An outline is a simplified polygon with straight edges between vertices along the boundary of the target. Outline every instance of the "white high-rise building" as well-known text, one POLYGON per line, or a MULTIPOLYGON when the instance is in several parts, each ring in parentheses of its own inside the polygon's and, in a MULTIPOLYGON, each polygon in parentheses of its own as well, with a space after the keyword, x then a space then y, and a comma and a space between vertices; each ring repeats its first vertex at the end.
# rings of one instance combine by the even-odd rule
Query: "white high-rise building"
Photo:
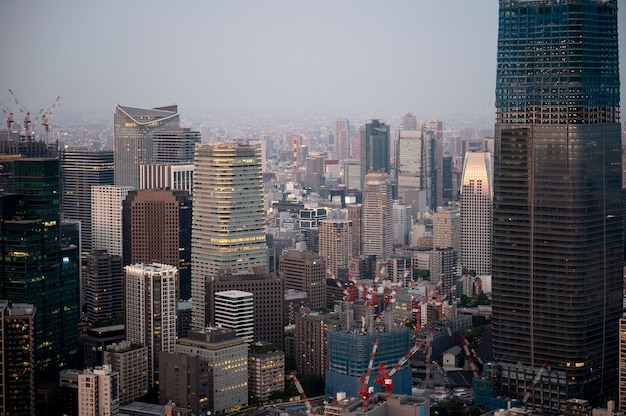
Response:
POLYGON ((492 155, 488 152, 468 152, 465 156, 460 192, 461 208, 460 216, 461 220, 461 267, 475 271, 478 275, 491 275, 491 254, 493 187, 492 155))
POLYGON ((215 323, 218 327, 236 330, 236 335, 249 343, 254 342, 254 304, 253 293, 236 290, 229 290, 227 291, 220 291, 215 293, 214 298, 215 323))
POLYGON ((460 250, 460 209, 456 206, 447 206, 445 207, 438 207, 436 212, 433 215, 433 248, 436 249, 452 248, 454 250, 455 264, 456 264, 460 250))
POLYGON ((192 194, 193 192, 193 178, 194 164, 145 164, 140 166, 140 189, 161 189, 184 190, 192 194))
POLYGON ((108 254, 113 255, 122 256, 123 252, 122 203, 126 197, 129 191, 135 189, 130 186, 125 186, 103 185, 104 186, 93 186, 91 190, 91 197, 92 239, 92 246, 93 250, 107 250, 108 254))
POLYGON ((204 328, 206 323, 206 281, 224 273, 239 274, 262 273, 267 272, 267 254, 265 228, 264 189, 262 175, 261 146, 233 142, 204 145, 196 145, 195 163, 191 260, 192 264, 191 291, 193 301, 192 306, 192 328, 204 328))
POLYGON ((423 164, 423 153, 424 149, 421 131, 403 130, 399 132, 396 154, 396 173, 399 197, 406 202, 405 192, 410 189, 419 190, 425 187, 423 164))
POLYGON ((119 380, 118 373, 113 371, 110 365, 94 367, 93 371, 86 370, 78 375, 78 413, 82 416, 111 416, 119 414, 119 380))
POLYGON ((361 232, 363 255, 376 255, 378 260, 384 260, 389 258, 393 252, 392 215, 392 189, 389 174, 385 172, 371 172, 365 175, 365 186, 363 194, 362 213, 362 225, 361 232))
POLYGON ((138 264, 125 266, 125 312, 126 338, 133 343, 140 343, 148 347, 148 360, 149 382, 153 386, 158 379, 158 356, 160 351, 174 352, 176 340, 176 322, 177 310, 176 285, 178 269, 172 266, 156 263, 151 264, 138 264))
POLYGON ((408 244, 409 238, 409 234, 412 224, 411 208, 409 205, 396 202, 394 202, 392 207, 393 229, 393 240, 394 244, 398 244, 403 246, 408 244))

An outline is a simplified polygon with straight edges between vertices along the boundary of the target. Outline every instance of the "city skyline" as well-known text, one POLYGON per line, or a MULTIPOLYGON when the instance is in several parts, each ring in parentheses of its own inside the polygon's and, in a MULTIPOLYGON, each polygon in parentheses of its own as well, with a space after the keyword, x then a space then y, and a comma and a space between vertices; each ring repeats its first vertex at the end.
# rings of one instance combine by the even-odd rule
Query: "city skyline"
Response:
MULTIPOLYGON (((181 114, 214 113, 371 113, 412 111, 420 117, 443 117, 451 113, 481 113, 492 117, 494 106, 495 72, 498 5, 496 1, 480 2, 450 0, 446 2, 318 2, 314 5, 280 1, 254 2, 185 2, 173 8, 165 1, 152 2, 149 9, 139 3, 105 2, 101 3, 57 2, 43 5, 33 1, 7 3, 0 6, 0 24, 6 32, 17 34, 0 38, 0 53, 9 58, 0 63, 0 102, 12 111, 18 107, 11 99, 7 89, 13 90, 24 108, 34 114, 52 104, 57 95, 63 97, 55 118, 70 112, 108 112, 117 103, 140 106, 180 104, 181 114), (167 52, 168 59, 158 58, 167 52)), ((618 11, 624 28, 626 9, 618 11)), ((623 56, 626 42, 622 40, 620 48, 623 56)))

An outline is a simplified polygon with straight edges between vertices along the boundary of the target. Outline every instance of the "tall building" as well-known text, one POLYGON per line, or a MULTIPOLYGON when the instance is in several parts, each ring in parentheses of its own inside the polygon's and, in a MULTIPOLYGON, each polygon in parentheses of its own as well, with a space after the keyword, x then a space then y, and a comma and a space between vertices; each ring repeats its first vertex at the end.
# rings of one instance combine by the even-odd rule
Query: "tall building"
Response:
POLYGON ((106 346, 103 359, 106 365, 110 365, 113 371, 117 372, 119 376, 120 396, 120 405, 124 405, 132 402, 148 393, 149 384, 148 361, 148 347, 141 344, 124 341, 106 346))
POLYGON ((117 415, 119 412, 120 399, 119 394, 119 377, 118 373, 113 371, 110 365, 104 365, 90 370, 86 370, 78 375, 78 408, 80 416, 104 416, 117 415))
POLYGON ((125 330, 123 324, 100 327, 94 327, 90 328, 84 333, 82 338, 83 342, 83 363, 82 368, 92 368, 105 364, 104 357, 104 353, 109 345, 123 341, 125 338, 125 330))
POLYGON ((91 191, 92 245, 92 250, 107 250, 110 255, 123 256, 123 229, 122 204, 130 190, 134 187, 126 186, 102 185, 104 186, 93 186, 91 191))
POLYGON ((177 269, 169 265, 155 263, 151 264, 138 264, 125 266, 125 301, 126 305, 125 320, 127 340, 133 343, 139 343, 148 347, 148 366, 149 382, 152 387, 158 380, 158 356, 160 351, 173 351, 176 340, 176 312, 177 300, 175 294, 175 285, 177 278, 177 269))
POLYGON ((365 184, 365 175, 371 172, 381 172, 390 173, 390 127, 375 119, 368 123, 360 127, 360 152, 361 188, 363 191, 365 184))
POLYGON ((209 385, 208 364, 206 360, 202 360, 197 354, 187 354, 172 352, 167 352, 161 351, 159 359, 161 366, 161 372, 162 376, 159 386, 159 400, 160 404, 174 403, 179 407, 188 409, 195 415, 207 415, 209 395, 208 391, 209 385))
POLYGON ((164 190, 134 190, 129 192, 122 205, 123 230, 127 230, 123 233, 124 264, 149 263, 160 263, 177 267, 180 280, 177 284, 177 299, 189 299, 191 295, 191 241, 192 203, 189 195, 186 191, 164 190))
POLYGON ((461 212, 459 206, 447 206, 443 207, 438 207, 432 218, 433 226, 433 249, 442 249, 449 248, 453 249, 454 261, 455 266, 458 261, 461 245, 461 212))
POLYGON ((443 164, 444 152, 443 129, 443 122, 436 120, 422 121, 422 132, 424 135, 426 151, 424 153, 427 159, 426 163, 426 167, 428 187, 431 193, 430 207, 434 211, 435 207, 442 206, 444 201, 443 196, 444 175, 443 164))
POLYGON ((363 194, 362 215, 362 227, 361 231, 362 245, 362 255, 376 255, 377 260, 383 260, 389 258, 393 252, 392 215, 392 209, 393 205, 391 184, 389 174, 382 172, 369 172, 365 177, 365 186, 363 194))
POLYGON ((399 203, 394 201, 392 207, 392 222, 393 244, 403 246, 407 245, 409 240, 409 234, 412 224, 411 205, 399 203))
POLYGON ((320 377, 324 377, 329 364, 328 359, 328 334, 329 330, 335 329, 341 324, 337 313, 330 314, 324 313, 312 312, 310 313, 300 313, 296 314, 295 323, 295 337, 294 344, 296 367, 298 374, 312 374, 320 377))
POLYGON ((262 175, 261 150, 260 145, 249 145, 231 142, 196 147, 194 178, 193 218, 192 233, 192 260, 191 293, 194 300, 192 307, 192 328, 203 328, 207 322, 205 315, 206 305, 202 302, 205 298, 206 281, 224 273, 239 274, 261 273, 267 271, 267 254, 265 228, 264 189, 262 175))
POLYGON ((250 343, 254 340, 254 297, 253 293, 236 290, 223 291, 215 292, 213 308, 214 306, 215 324, 219 327, 235 330, 237 336, 250 343))
POLYGON ((340 119, 335 121, 335 144, 337 155, 337 159, 344 160, 352 157, 351 153, 350 142, 350 132, 349 123, 348 119, 340 119))
POLYGON ((352 258, 358 258, 362 253, 362 232, 361 234, 362 226, 362 204, 350 204, 346 206, 348 211, 347 215, 348 219, 352 224, 352 231, 351 235, 352 245, 352 258))
POLYGON ((563 411, 569 398, 588 399, 594 406, 616 396, 618 379, 618 321, 622 314, 622 214, 620 204, 621 170, 617 17, 618 0, 576 0, 542 1, 500 0, 496 95, 492 272, 493 280, 493 332, 494 358, 501 364, 503 393, 519 397, 527 390, 533 379, 522 374, 529 367, 534 375, 548 358, 550 369, 532 391, 527 406, 547 412, 563 411))
POLYGON ((322 155, 308 155, 305 161, 305 171, 304 186, 309 189, 313 192, 319 193, 323 183, 324 175, 324 167, 325 157, 322 155))
POLYGON ((461 248, 461 268, 472 270, 479 275, 491 275, 492 206, 493 202, 493 176, 492 155, 488 152, 468 152, 465 157, 463 171, 460 194, 461 248))
POLYGON ((285 353, 269 343, 255 343, 250 346, 248 357, 248 383, 249 395, 253 396, 262 402, 269 400, 273 392, 284 391, 285 387, 285 382, 284 378, 285 372, 285 353))
POLYGON ((114 179, 113 151, 64 150, 61 155, 61 171, 62 183, 61 212, 64 220, 79 220, 81 229, 81 249, 84 254, 92 252, 92 231, 91 190, 92 186, 113 185, 114 179))
POLYGON ((423 135, 421 131, 415 130, 401 130, 397 141, 395 163, 399 198, 406 202, 405 194, 406 190, 420 190, 424 188, 424 177, 425 173, 423 167, 425 166, 423 158, 424 146, 423 135))
POLYGON ((248 344, 236 335, 235 331, 227 329, 208 327, 197 331, 189 331, 187 338, 181 339, 176 343, 175 352, 181 354, 195 354, 208 365, 208 408, 211 414, 221 414, 247 405, 248 401, 248 344))
POLYGON ((324 220, 320 222, 319 231, 319 254, 324 258, 327 268, 338 278, 346 275, 349 268, 349 262, 352 257, 352 222, 348 220, 324 220))
POLYGON ((295 250, 288 250, 280 256, 279 265, 281 278, 283 281, 286 289, 291 289, 307 293, 310 307, 316 309, 326 306, 326 265, 324 260, 321 256, 309 251, 295 250))
POLYGON ((14 303, 26 303, 34 305, 37 309, 35 317, 35 335, 36 383, 58 380, 59 371, 67 367, 73 367, 78 351, 79 287, 78 247, 62 247, 60 240, 60 206, 59 159, 47 159, 26 158, 14 161, 15 194, 0 194, 0 239, 3 243, 0 247, 0 299, 6 299, 14 303))
POLYGON ((623 412, 626 408, 626 317, 619 318, 619 386, 618 399, 617 403, 618 405, 618 409, 623 412))
MULTIPOLYGON (((212 281, 207 282, 206 305, 214 305, 215 293, 221 291, 236 290, 253 293, 254 297, 254 342, 269 342, 282 349, 284 344, 284 335, 283 312, 285 285, 284 281, 275 275, 260 274, 256 275, 222 275, 212 281)), ((215 309, 211 307, 206 310, 207 320, 210 325, 215 325, 215 309)))
POLYGON ((2 369, 0 373, 0 414, 9 415, 27 415, 32 416, 36 415, 35 400, 35 393, 36 389, 35 382, 35 316, 38 309, 31 304, 14 304, 10 308, 7 301, 3 299, 0 303, 0 365, 2 369))
POLYGON ((87 256, 85 260, 85 297, 84 301, 87 321, 92 324, 99 321, 104 321, 111 320, 124 312, 123 273, 122 256, 108 254, 106 250, 96 250, 87 256))
POLYGON ((417 117, 411 113, 407 112, 402 118, 400 125, 400 130, 403 131, 418 131, 417 117))
POLYGON ((195 148, 195 145, 201 143, 201 133, 198 131, 192 131, 188 128, 169 128, 162 130, 154 130, 149 133, 151 156, 149 164, 164 164, 168 165, 189 164, 193 164, 195 148))
POLYGON ((140 189, 167 189, 187 191, 190 195, 193 194, 193 178, 194 164, 150 164, 150 165, 140 165, 140 189))
POLYGON ((120 186, 129 186, 139 190, 139 177, 140 165, 152 163, 152 147, 151 132, 159 130, 166 130, 179 127, 180 119, 176 105, 147 109, 116 105, 114 117, 114 157, 115 171, 114 184, 120 186))

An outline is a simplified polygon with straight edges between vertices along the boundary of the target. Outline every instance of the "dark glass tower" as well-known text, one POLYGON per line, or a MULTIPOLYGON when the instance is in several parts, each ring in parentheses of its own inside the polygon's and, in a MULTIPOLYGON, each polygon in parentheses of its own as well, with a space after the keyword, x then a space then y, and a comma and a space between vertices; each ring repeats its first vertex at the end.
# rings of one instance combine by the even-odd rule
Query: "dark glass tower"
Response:
POLYGON ((594 405, 616 397, 618 357, 618 320, 622 314, 622 217, 620 198, 621 178, 617 14, 617 0, 500 0, 497 75, 494 173, 493 274, 493 328, 494 356, 500 364, 503 393, 521 398, 531 390, 527 405, 552 413, 565 410, 565 399, 574 397, 588 399, 594 405), (529 388, 538 370, 547 358, 550 368, 533 389, 529 388))
POLYGON ((365 180, 365 175, 371 171, 390 173, 390 127, 375 119, 360 127, 360 153, 361 175, 361 190, 364 190, 365 180))

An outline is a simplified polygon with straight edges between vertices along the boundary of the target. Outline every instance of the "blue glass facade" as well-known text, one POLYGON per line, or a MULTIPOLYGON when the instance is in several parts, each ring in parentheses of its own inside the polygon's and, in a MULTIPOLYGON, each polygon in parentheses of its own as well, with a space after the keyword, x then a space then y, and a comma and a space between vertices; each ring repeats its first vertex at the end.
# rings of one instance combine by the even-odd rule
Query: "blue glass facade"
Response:
POLYGON ((523 398, 544 359, 549 359, 553 377, 546 373, 535 388, 528 402, 534 409, 553 413, 565 411, 565 400, 576 397, 587 399, 595 405, 617 397, 618 319, 621 315, 622 281, 621 142, 619 115, 619 87, 617 31, 617 0, 500 0, 499 24, 494 169, 493 244, 492 276, 493 280, 493 325, 494 357, 506 371, 501 380, 503 393, 514 398, 523 398))

